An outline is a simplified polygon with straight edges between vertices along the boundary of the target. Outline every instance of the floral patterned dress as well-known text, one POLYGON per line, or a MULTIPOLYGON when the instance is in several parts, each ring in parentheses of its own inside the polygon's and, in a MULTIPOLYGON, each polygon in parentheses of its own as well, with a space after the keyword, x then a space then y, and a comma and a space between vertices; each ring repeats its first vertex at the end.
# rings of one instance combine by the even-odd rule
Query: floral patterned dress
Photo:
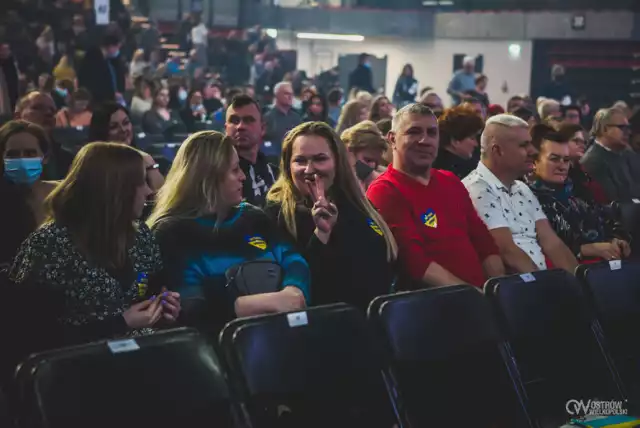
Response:
POLYGON ((570 179, 563 185, 559 186, 544 182, 534 177, 528 184, 538 199, 555 232, 572 251, 578 257, 582 245, 602 242, 608 242, 615 238, 623 239, 629 242, 630 238, 621 225, 614 217, 607 207, 578 197, 574 192, 573 184, 570 179))
POLYGON ((162 267, 160 250, 147 226, 142 223, 138 224, 134 243, 129 252, 131 269, 116 278, 113 274, 84 257, 73 243, 67 228, 50 222, 36 230, 22 244, 9 273, 9 278, 17 287, 31 290, 26 295, 40 307, 46 307, 45 320, 42 314, 33 314, 36 322, 56 324, 63 343, 56 343, 55 346, 79 343, 118 336, 144 334, 152 331, 148 329, 134 331, 128 328, 122 315, 132 303, 148 298, 151 294, 147 287, 142 285, 139 279, 157 274, 162 267))

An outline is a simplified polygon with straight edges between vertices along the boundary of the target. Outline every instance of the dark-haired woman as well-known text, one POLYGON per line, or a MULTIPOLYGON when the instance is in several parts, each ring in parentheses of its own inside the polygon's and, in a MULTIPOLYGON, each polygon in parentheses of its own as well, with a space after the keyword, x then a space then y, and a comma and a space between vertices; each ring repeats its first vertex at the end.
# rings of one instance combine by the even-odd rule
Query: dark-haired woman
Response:
POLYGON ((0 228, 0 269, 10 265, 20 245, 45 219, 44 200, 54 188, 57 183, 41 180, 41 174, 49 148, 49 143, 44 130, 37 125, 24 121, 19 120, 6 123, 0 130, 0 151, 3 161, 0 167, 1 176, 0 181, 0 202, 2 206, 0 228))
POLYGON ((25 334, 29 350, 50 348, 121 336, 147 333, 162 319, 168 322, 176 321, 180 308, 179 295, 162 289, 157 276, 163 266, 159 248, 146 225, 138 221, 147 197, 151 192, 146 182, 143 155, 136 149, 118 143, 90 143, 79 151, 66 178, 47 198, 48 220, 23 243, 8 276, 21 297, 19 304, 29 326, 35 330, 34 337, 25 334))
MULTIPOLYGON (((169 107, 169 92, 166 88, 158 87, 153 91, 153 97, 152 108, 143 115, 142 122, 143 130, 147 133, 153 135, 166 135, 185 132, 186 128, 180 117, 179 111, 181 107, 169 107)), ((185 99, 187 94, 185 92, 185 99)))
MULTIPOLYGON (((100 141, 105 142, 116 142, 135 147, 135 140, 132 124, 129 113, 126 108, 116 102, 108 101, 97 106, 94 110, 89 130, 89 141, 94 142, 100 141)), ((140 152, 144 157, 148 183, 153 192, 157 192, 164 183, 164 178, 158 169, 158 165, 152 157, 144 152, 140 152)))
POLYGON ((393 98, 393 102, 399 109, 410 103, 414 103, 418 92, 418 83, 414 76, 413 68, 411 64, 406 64, 403 68, 402 74, 398 78, 394 91, 393 98))
POLYGON ((328 114, 327 105, 325 99, 320 95, 312 94, 308 100, 303 103, 303 106, 305 110, 305 114, 303 118, 303 122, 311 122, 316 121, 328 123, 331 127, 335 127, 335 123, 329 119, 328 114))
POLYGON ((204 123, 207 119, 207 112, 204 106, 202 93, 198 90, 193 89, 189 93, 187 98, 185 107, 180 112, 181 118, 186 127, 187 131, 191 133, 203 130, 203 128, 197 125, 204 123))
POLYGON ((375 122, 379 121, 386 118, 391 119, 393 115, 394 107, 393 105, 386 96, 380 95, 373 99, 371 109, 369 115, 369 120, 375 122))
POLYGON ((440 146, 437 158, 433 165, 434 168, 453 172, 458 178, 463 179, 472 171, 477 167, 477 162, 474 162, 474 154, 478 146, 478 134, 483 130, 483 120, 470 105, 463 104, 444 111, 438 120, 440 146))
POLYGON ((541 123, 531 129, 532 143, 538 151, 533 177, 528 184, 536 195, 549 221, 557 234, 582 262, 596 260, 609 260, 625 258, 630 255, 629 236, 605 208, 593 202, 581 198, 574 193, 573 182, 568 178, 572 158, 568 137, 541 123))

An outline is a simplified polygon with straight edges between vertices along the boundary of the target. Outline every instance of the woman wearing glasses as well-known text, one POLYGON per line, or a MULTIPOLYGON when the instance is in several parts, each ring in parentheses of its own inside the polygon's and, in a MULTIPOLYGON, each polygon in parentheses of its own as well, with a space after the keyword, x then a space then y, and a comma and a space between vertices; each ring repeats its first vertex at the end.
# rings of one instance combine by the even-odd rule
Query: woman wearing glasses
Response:
POLYGON ((533 177, 529 182, 552 226, 557 234, 582 262, 597 260, 611 260, 629 257, 630 249, 628 235, 614 219, 606 208, 596 203, 591 198, 583 198, 577 193, 570 175, 572 161, 580 151, 580 143, 576 141, 577 133, 572 136, 561 133, 546 125, 533 126, 531 131, 532 143, 538 151, 533 177))

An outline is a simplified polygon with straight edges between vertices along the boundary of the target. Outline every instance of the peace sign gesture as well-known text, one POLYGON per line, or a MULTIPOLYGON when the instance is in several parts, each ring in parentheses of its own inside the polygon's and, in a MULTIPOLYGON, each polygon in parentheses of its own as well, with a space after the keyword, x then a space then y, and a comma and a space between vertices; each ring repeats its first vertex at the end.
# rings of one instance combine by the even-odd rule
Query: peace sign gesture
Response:
POLYGON ((318 237, 325 243, 328 241, 331 232, 337 221, 338 215, 338 210, 335 204, 331 203, 326 199, 324 182, 321 177, 316 174, 313 175, 313 180, 307 180, 307 184, 309 187, 310 194, 314 203, 311 213, 315 224, 318 237))

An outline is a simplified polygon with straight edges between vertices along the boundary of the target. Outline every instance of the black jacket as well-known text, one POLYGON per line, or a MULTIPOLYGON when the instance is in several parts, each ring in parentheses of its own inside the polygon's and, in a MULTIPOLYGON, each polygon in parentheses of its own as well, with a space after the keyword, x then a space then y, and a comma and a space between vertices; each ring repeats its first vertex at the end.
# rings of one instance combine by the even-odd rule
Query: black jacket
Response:
POLYGON ((442 147, 441 148, 433 165, 433 168, 449 171, 453 173, 462 180, 472 171, 477 167, 478 162, 476 158, 468 159, 461 158, 442 147))
POLYGON ((339 302, 345 302, 366 311, 371 300, 377 296, 391 293, 395 276, 395 264, 387 261, 385 240, 371 224, 371 220, 343 197, 338 195, 333 200, 339 210, 338 219, 327 245, 323 244, 314 234, 315 226, 309 209, 302 206, 296 212, 297 239, 293 239, 286 229, 280 205, 267 205, 265 211, 278 225, 282 233, 294 240, 300 252, 308 262, 311 272, 311 301, 314 306, 339 302))
POLYGON ((0 60, 0 67, 4 75, 7 86, 8 94, 11 105, 11 109, 15 110, 16 103, 18 98, 18 72, 15 63, 15 58, 12 56, 4 60, 0 60))
POLYGON ((265 204, 267 192, 273 185, 279 174, 278 168, 274 165, 268 162, 266 156, 261 152, 258 153, 255 165, 240 156, 239 163, 241 168, 246 177, 243 183, 243 197, 246 202, 262 208, 265 204))
POLYGON ((125 93, 125 80, 126 70, 120 56, 113 59, 106 59, 99 47, 88 50, 80 66, 78 76, 79 86, 84 87, 90 91, 92 95, 94 104, 98 104, 106 101, 114 101, 116 92, 125 93))
POLYGON ((370 68, 362 64, 360 64, 350 73, 349 78, 349 84, 348 86, 349 92, 353 87, 373 93, 375 92, 373 85, 373 79, 372 72, 370 68))

